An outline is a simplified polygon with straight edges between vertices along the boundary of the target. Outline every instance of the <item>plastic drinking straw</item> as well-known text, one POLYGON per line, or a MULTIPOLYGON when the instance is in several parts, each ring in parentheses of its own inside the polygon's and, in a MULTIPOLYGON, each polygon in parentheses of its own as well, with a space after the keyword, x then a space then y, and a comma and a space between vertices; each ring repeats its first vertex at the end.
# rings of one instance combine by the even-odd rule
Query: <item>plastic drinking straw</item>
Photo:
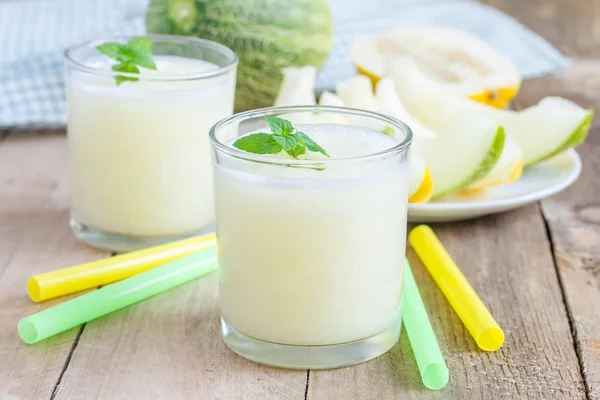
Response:
POLYGON ((216 238, 214 233, 202 235, 116 256, 71 267, 41 274, 30 277, 27 286, 28 293, 33 301, 38 302, 80 291, 104 285, 124 279, 139 273, 216 244, 216 238))
POLYGON ((421 376, 423 384, 429 389, 434 390, 439 390, 446 386, 449 380, 449 372, 425 308, 408 261, 407 259, 405 264, 402 315, 402 320, 410 342, 421 376))
POLYGON ((19 335, 24 342, 31 344, 135 303, 217 270, 217 249, 213 246, 158 267, 149 270, 60 304, 24 318, 19 321, 18 328, 19 335))
POLYGON ((498 350, 504 342, 504 334, 477 294, 468 282, 430 227, 421 225, 412 230, 409 235, 409 241, 416 252, 438 285, 481 349, 488 351, 498 350))

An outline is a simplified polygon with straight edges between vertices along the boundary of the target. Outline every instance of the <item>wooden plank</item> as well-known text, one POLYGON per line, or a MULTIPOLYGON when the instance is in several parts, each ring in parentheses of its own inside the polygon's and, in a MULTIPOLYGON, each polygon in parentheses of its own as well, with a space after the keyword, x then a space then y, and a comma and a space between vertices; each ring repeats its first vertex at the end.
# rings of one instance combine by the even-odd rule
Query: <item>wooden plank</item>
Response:
POLYGON ((264 367, 236 355, 226 347, 221 337, 217 296, 217 280, 214 274, 87 324, 57 393, 56 400, 71 400, 97 398, 106 399, 126 398, 131 400, 208 398, 213 399, 304 399, 307 372, 264 367))
POLYGON ((533 205, 513 212, 469 222, 434 225, 434 229, 475 289, 481 296, 505 332, 506 340, 502 350, 488 354, 479 349, 412 250, 408 254, 419 286, 450 371, 451 378, 448 386, 438 393, 423 389, 405 334, 391 352, 372 362, 348 369, 310 372, 308 399, 385 399, 397 398, 401 392, 403 398, 448 398, 481 399, 520 398, 574 399, 585 398, 585 392, 563 302, 542 220, 537 206, 533 205))
MULTIPOLYGON (((600 399, 600 312, 596 304, 600 304, 600 190, 598 183, 600 174, 600 135, 597 117, 593 124, 594 128, 584 145, 578 150, 583 160, 583 172, 577 183, 563 193, 542 202, 542 210, 552 237, 554 256, 567 307, 582 371, 589 399, 600 399)), ((503 1, 491 0, 492 4, 508 12, 516 12, 517 18, 550 41, 573 59, 569 68, 556 76, 527 82, 518 97, 517 106, 521 108, 534 104, 545 95, 558 95, 569 98, 581 105, 600 109, 600 13, 600 0, 556 0, 552 1, 532 0, 525 2, 518 0, 503 1)))
MULTIPOLYGON (((600 171, 600 131, 597 117, 593 123, 593 128, 585 144, 578 149, 583 161, 583 169, 581 177, 572 187, 560 194, 542 202, 542 210, 552 237, 554 254, 569 313, 583 374, 586 381, 589 398, 600 399, 600 309, 595 305, 600 304, 600 189, 599 181, 600 171)), ((519 106, 526 106, 536 101, 539 97, 549 94, 567 96, 583 106, 600 108, 600 59, 582 61, 574 60, 571 68, 556 77, 543 79, 530 83, 519 97, 519 106)))
POLYGON ((92 249, 78 242, 71 233, 68 226, 68 207, 65 177, 66 143, 64 134, 33 135, 22 132, 6 137, 0 146, 0 399, 40 399, 49 398, 67 360, 78 329, 74 329, 36 345, 25 345, 19 338, 16 330, 18 319, 62 301, 58 300, 40 304, 33 303, 26 295, 26 282, 30 275, 102 257, 107 254, 92 249))

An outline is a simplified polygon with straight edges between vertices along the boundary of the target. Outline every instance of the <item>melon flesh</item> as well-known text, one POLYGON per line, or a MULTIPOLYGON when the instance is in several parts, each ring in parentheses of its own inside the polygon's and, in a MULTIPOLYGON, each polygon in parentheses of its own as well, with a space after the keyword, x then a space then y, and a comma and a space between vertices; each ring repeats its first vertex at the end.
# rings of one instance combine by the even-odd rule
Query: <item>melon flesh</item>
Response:
POLYGON ((493 186, 512 183, 519 179, 522 173, 523 168, 522 155, 522 150, 514 139, 507 135, 505 138, 504 144, 500 158, 493 169, 484 177, 468 186, 468 189, 475 190, 484 189, 493 186))
POLYGON ((378 105, 373 93, 371 81, 366 77, 362 75, 357 75, 347 80, 341 82, 336 85, 336 92, 339 97, 348 107, 371 111, 375 111, 378 109, 378 105))
POLYGON ((503 129, 491 120, 486 118, 463 114, 444 132, 436 139, 414 138, 413 143, 413 151, 424 159, 429 168, 433 182, 433 197, 438 197, 448 193, 460 190, 483 178, 493 169, 501 155, 504 144, 505 135, 503 129))
POLYGON ((323 91, 320 96, 318 104, 324 106, 328 106, 343 107, 346 105, 345 104, 341 98, 335 94, 331 92, 327 91, 323 91))
POLYGON ((464 30, 440 26, 430 26, 408 27, 397 27, 382 34, 359 37, 350 44, 350 57, 361 72, 371 77, 375 82, 385 75, 387 64, 397 57, 404 57, 410 59, 431 79, 453 93, 475 98, 486 103, 492 103, 497 106, 504 105, 515 96, 521 83, 520 73, 512 61, 477 37, 464 30), (492 94, 496 95, 499 99, 494 99, 492 94))
POLYGON ((593 111, 584 109, 565 99, 559 98, 545 98, 537 105, 518 112, 497 109, 451 93, 424 75, 411 61, 404 59, 396 59, 389 69, 400 98, 410 113, 428 127, 438 132, 455 123, 455 120, 465 113, 488 118, 505 128, 506 134, 516 141, 522 151, 523 165, 527 166, 546 159, 583 142, 589 130, 593 111))
POLYGON ((315 67, 308 66, 298 68, 292 67, 282 69, 283 76, 283 80, 278 94, 275 101, 274 105, 278 107, 285 106, 308 105, 316 105, 314 89, 317 71, 315 67))
POLYGON ((390 78, 384 77, 376 85, 375 97, 381 112, 389 114, 399 119, 408 125, 411 129, 415 137, 430 138, 435 138, 439 135, 432 130, 428 128, 419 121, 408 112, 397 95, 393 82, 390 78))

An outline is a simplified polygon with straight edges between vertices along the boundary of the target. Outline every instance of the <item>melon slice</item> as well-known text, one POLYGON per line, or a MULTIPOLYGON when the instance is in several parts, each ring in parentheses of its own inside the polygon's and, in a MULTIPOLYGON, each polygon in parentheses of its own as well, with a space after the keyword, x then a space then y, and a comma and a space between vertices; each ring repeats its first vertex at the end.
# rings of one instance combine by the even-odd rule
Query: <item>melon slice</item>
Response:
POLYGON ((378 109, 378 105, 373 93, 371 81, 366 77, 362 75, 357 75, 347 80, 340 82, 336 85, 336 92, 339 97, 345 104, 348 107, 371 111, 375 111, 378 109))
POLYGON ((429 128, 439 132, 447 126, 453 125, 458 116, 467 113, 489 118, 505 128, 506 134, 512 137, 521 149, 523 166, 525 167, 554 156, 570 147, 574 147, 582 143, 589 132, 593 111, 584 109, 565 99, 553 97, 543 99, 539 104, 518 112, 497 109, 451 93, 421 72, 412 61, 405 59, 397 59, 390 65, 390 73, 396 86, 397 92, 408 111, 429 128))
POLYGON ((416 152, 411 152, 411 156, 409 166, 409 183, 408 181, 409 196, 408 203, 421 203, 428 202, 431 198, 433 194, 433 184, 430 171, 424 159, 419 156, 416 152))
MULTIPOLYGON (((362 75, 357 75, 347 80, 340 82, 336 85, 336 92, 339 97, 347 107, 363 110, 372 111, 378 111, 379 107, 372 90, 372 85, 369 79, 362 75)), ((345 118, 350 122, 378 131, 391 136, 394 136, 395 129, 383 121, 372 119, 368 119, 356 116, 349 116, 345 118)))
POLYGON ((411 129, 414 136, 426 138, 435 138, 439 135, 424 125, 408 112, 397 95, 395 87, 393 82, 390 78, 384 77, 376 84, 375 96, 381 112, 389 114, 399 119, 408 125, 411 129))
POLYGON ((501 155, 505 138, 504 129, 493 121, 487 118, 464 114, 459 116, 451 127, 434 139, 414 138, 413 145, 414 152, 423 158, 429 167, 433 184, 433 198, 463 189, 480 180, 491 172, 497 163, 501 155))
POLYGON ((589 132, 594 110, 587 110, 566 99, 557 97, 546 97, 536 105, 515 113, 503 115, 503 120, 499 119, 509 134, 516 140, 523 151, 524 157, 524 165, 527 166, 545 160, 570 148, 575 147, 583 143, 589 132))
POLYGON ((386 64, 397 57, 407 57, 414 61, 421 70, 447 90, 502 109, 518 92, 521 82, 521 75, 512 61, 469 32, 455 28, 438 26, 422 26, 420 27, 398 27, 382 34, 360 37, 354 40, 350 46, 350 57, 361 73, 370 77, 374 84, 385 74, 386 64))
POLYGON ((283 79, 281 86, 275 101, 275 106, 316 105, 314 90, 317 70, 314 66, 306 66, 304 67, 290 67, 282 69, 283 79))
MULTIPOLYGON (((326 123, 347 124, 346 117, 340 114, 328 113, 323 113, 319 114, 314 114, 314 123, 326 123)), ((327 91, 323 91, 319 98, 318 104, 324 106, 344 107, 344 103, 338 96, 331 92, 327 91)))
POLYGON ((523 169, 523 164, 522 151, 516 141, 506 134, 501 156, 492 171, 484 177, 468 186, 468 190, 480 190, 499 185, 512 183, 516 181, 521 177, 523 169))
POLYGON ((319 98, 318 105, 329 106, 344 107, 345 105, 343 101, 340 97, 333 93, 328 91, 323 91, 320 96, 319 98))

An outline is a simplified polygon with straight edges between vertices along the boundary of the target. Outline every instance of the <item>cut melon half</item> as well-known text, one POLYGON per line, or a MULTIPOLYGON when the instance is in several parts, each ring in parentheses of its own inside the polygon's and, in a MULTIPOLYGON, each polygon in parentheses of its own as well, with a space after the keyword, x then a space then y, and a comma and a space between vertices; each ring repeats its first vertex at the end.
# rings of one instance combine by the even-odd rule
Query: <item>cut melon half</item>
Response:
POLYGON ((469 114, 489 118, 499 125, 504 127, 507 135, 514 139, 522 151, 522 162, 525 167, 549 158, 571 147, 575 147, 583 142, 589 131, 593 110, 587 110, 566 99, 551 97, 543 99, 539 104, 520 111, 500 110, 451 93, 421 72, 412 61, 405 59, 396 59, 390 67, 390 73, 395 84, 399 97, 409 112, 430 129, 440 132, 446 127, 453 125, 458 115, 469 114))
POLYGON ((450 27, 434 26, 422 26, 420 27, 398 27, 382 34, 360 37, 351 42, 349 51, 351 59, 361 73, 369 77, 375 85, 385 74, 386 64, 398 57, 409 58, 429 77, 449 91, 498 108, 504 108, 517 94, 521 84, 521 74, 511 60, 494 49, 482 40, 466 31, 450 27))
POLYGON ((471 115, 460 115, 450 128, 436 139, 426 139, 414 138, 413 145, 414 152, 423 158, 429 167, 433 184, 433 198, 463 189, 480 180, 491 172, 500 158, 504 145, 505 136, 503 128, 490 119, 471 115))

